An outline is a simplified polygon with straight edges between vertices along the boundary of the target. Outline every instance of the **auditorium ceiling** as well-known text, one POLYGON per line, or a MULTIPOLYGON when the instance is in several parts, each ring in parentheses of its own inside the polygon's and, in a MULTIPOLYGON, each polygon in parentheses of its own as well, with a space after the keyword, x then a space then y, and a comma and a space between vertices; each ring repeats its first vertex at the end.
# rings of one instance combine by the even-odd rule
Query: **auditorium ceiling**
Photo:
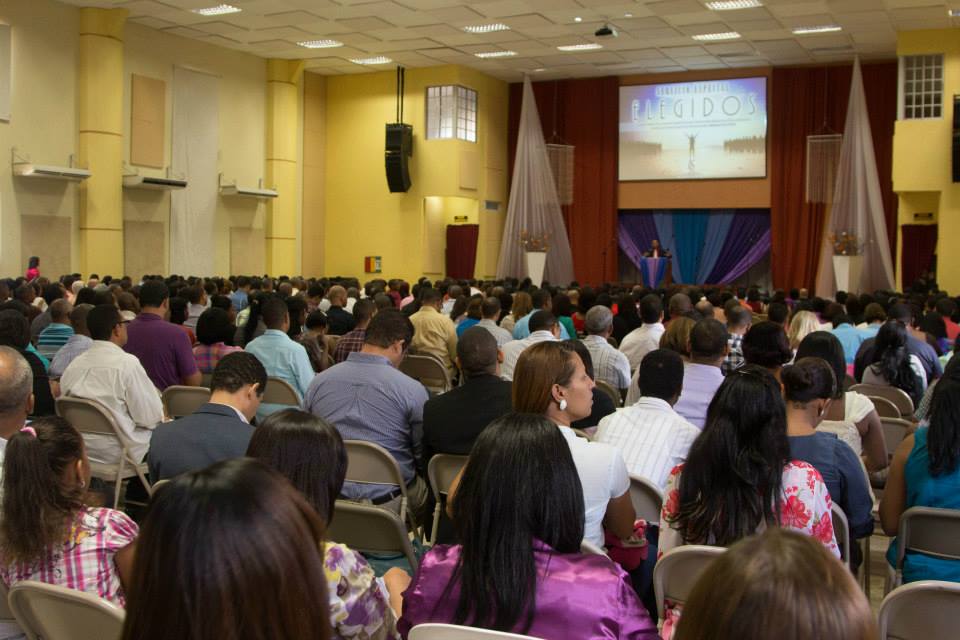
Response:
POLYGON ((268 58, 303 58, 308 69, 328 76, 392 69, 397 63, 411 68, 451 64, 464 65, 512 82, 531 72, 535 79, 585 77, 745 67, 798 65, 848 61, 858 54, 865 60, 894 57, 897 31, 960 27, 960 17, 951 17, 951 11, 960 14, 960 0, 731 0, 739 3, 761 5, 733 10, 712 10, 707 0, 495 0, 474 2, 444 0, 62 0, 72 5, 127 8, 130 21, 163 31, 268 58), (225 1, 240 12, 204 16, 193 11, 216 6, 225 1), (594 34, 607 24, 619 35, 598 37, 594 34), (332 48, 307 48, 297 43, 341 44, 332 48), (559 50, 574 45, 601 45, 594 50, 559 50), (831 31, 804 33, 796 30, 830 27, 831 31))

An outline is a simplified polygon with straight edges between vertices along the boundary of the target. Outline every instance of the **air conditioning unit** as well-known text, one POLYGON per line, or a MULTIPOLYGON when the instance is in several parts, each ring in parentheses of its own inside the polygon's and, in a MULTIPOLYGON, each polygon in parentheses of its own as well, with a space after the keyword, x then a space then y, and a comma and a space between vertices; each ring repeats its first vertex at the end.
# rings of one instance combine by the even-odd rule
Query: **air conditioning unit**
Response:
POLYGON ((161 190, 172 190, 185 188, 188 184, 186 180, 170 178, 133 175, 125 175, 123 178, 123 187, 130 189, 161 190))
POLYGON ((222 185, 220 188, 220 194, 223 196, 248 197, 266 199, 276 198, 279 194, 277 190, 273 189, 268 189, 257 187, 242 187, 235 185, 222 185))
POLYGON ((37 164, 26 162, 13 163, 13 174, 20 177, 41 178, 76 181, 81 181, 90 177, 92 173, 88 170, 79 168, 37 164))

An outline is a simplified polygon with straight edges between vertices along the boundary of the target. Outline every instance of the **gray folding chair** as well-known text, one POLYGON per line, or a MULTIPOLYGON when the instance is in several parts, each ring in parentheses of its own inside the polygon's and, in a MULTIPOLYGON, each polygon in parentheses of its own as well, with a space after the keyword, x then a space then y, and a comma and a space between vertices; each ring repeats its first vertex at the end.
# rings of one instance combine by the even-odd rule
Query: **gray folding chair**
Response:
POLYGON ((588 554, 608 556, 605 550, 585 538, 581 542, 580 549, 581 553, 588 554))
POLYGON ((408 353, 403 359, 398 367, 401 372, 419 381, 430 391, 438 394, 443 393, 452 389, 452 382, 450 373, 444 364, 434 356, 429 354, 416 354, 408 353))
POLYGON ((214 375, 211 373, 203 373, 201 377, 201 387, 211 388, 212 376, 214 375))
MULTIPOLYGON (((843 563, 850 567, 850 543, 849 526, 847 518, 844 512, 836 503, 832 503, 831 511, 832 517, 832 522, 837 544, 840 550, 843 563)), ((865 558, 865 562, 869 562, 869 558, 865 558)))
POLYGON ((91 476, 114 483, 114 496, 113 509, 118 508, 123 480, 136 476, 147 491, 148 495, 152 495, 152 488, 146 477, 148 469, 146 464, 133 458, 129 450, 130 442, 117 423, 112 413, 106 406, 95 400, 62 396, 56 400, 56 413, 72 424, 81 434, 105 436, 116 438, 121 448, 121 455, 118 462, 110 464, 106 463, 90 462, 91 476))
POLYGON ((442 496, 446 496, 453 481, 467 463, 468 456, 445 454, 436 454, 430 458, 427 471, 429 483, 435 502, 431 532, 428 543, 435 544, 441 515, 442 496))
POLYGON ((345 481, 361 484, 368 484, 385 485, 385 488, 398 487, 399 495, 401 499, 399 513, 401 521, 407 522, 408 495, 405 481, 398 464, 391 454, 381 446, 371 442, 356 440, 345 440, 344 443, 348 458, 348 463, 345 481))
POLYGON ((960 561, 960 510, 931 508, 927 507, 911 507, 900 516, 897 541, 898 551, 895 568, 893 587, 902 585, 904 559, 908 551, 921 553, 938 558, 960 561))
POLYGON ((630 495, 637 517, 645 520, 651 524, 658 524, 660 520, 663 498, 662 490, 651 481, 638 475, 630 474, 630 495))
POLYGON ((295 407, 299 407, 301 403, 301 399, 299 393, 286 381, 282 379, 274 377, 268 377, 261 402, 269 404, 288 405, 295 407))
POLYGON ((411 629, 408 636, 409 640, 535 640, 540 640, 532 636, 457 625, 437 623, 426 623, 415 626, 411 629))
POLYGON ((873 402, 875 410, 880 418, 892 418, 899 419, 903 417, 895 404, 886 398, 877 396, 868 398, 873 402))
POLYGON ((960 625, 960 583, 937 581, 918 581, 899 587, 888 594, 881 603, 879 615, 880 640, 953 640, 957 638, 960 625))
POLYGON ((189 386, 174 385, 165 389, 161 396, 165 415, 171 418, 177 418, 190 415, 201 406, 209 402, 211 394, 210 388, 189 386))
POLYGON ((377 506, 337 499, 334 509, 334 517, 327 529, 327 536, 330 540, 346 545, 355 551, 377 554, 404 554, 414 572, 418 569, 418 561, 407 530, 402 520, 393 511, 377 506))
POLYGON ((883 398, 893 403, 900 412, 901 417, 908 417, 913 415, 915 409, 914 404, 910 396, 900 389, 890 386, 884 385, 864 384, 860 383, 850 388, 850 391, 855 391, 872 398, 875 397, 883 398))
POLYGON ((124 612, 122 608, 88 593, 35 581, 25 581, 15 584, 9 591, 9 605, 17 621, 29 640, 115 640, 120 638, 124 620, 124 612))
POLYGON ((888 458, 892 456, 896 449, 913 427, 915 425, 907 419, 881 417, 881 423, 888 455, 888 458))
POLYGON ((653 582, 659 619, 664 620, 665 600, 682 605, 688 598, 699 577, 715 558, 727 550, 723 547, 696 545, 687 545, 671 549, 659 559, 654 567, 653 582))
POLYGON ((613 402, 615 407, 621 407, 623 404, 623 399, 619 391, 607 382, 602 380, 595 380, 595 386, 609 397, 613 402))
POLYGON ((577 437, 584 439, 591 442, 593 441, 593 437, 588 433, 582 429, 575 428, 571 428, 571 429, 577 437))

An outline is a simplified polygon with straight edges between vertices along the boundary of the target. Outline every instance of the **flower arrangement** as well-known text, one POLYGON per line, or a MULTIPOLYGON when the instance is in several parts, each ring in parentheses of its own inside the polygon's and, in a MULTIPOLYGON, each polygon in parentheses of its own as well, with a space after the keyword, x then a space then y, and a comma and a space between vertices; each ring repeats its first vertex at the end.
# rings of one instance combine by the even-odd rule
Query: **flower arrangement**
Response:
POLYGON ((860 242, 856 234, 848 231, 843 231, 838 234, 834 232, 828 236, 834 251, 834 255, 845 256, 852 256, 861 255, 864 243, 860 242))
POLYGON ((528 252, 546 252, 549 248, 549 234, 541 234, 533 235, 525 230, 520 233, 521 244, 524 250, 528 252))

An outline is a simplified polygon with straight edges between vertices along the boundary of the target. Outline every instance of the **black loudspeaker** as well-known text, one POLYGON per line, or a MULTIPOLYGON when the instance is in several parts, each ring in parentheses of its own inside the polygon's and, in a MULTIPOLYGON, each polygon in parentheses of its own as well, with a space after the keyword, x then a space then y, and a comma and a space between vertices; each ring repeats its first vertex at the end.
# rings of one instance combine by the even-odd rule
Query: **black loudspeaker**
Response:
POLYGON ((954 100, 952 142, 952 181, 956 183, 960 182, 960 95, 955 95, 954 100))
POLYGON ((391 123, 386 125, 385 148, 385 166, 388 188, 391 193, 407 192, 411 185, 408 162, 412 152, 412 125, 400 123, 391 123))

